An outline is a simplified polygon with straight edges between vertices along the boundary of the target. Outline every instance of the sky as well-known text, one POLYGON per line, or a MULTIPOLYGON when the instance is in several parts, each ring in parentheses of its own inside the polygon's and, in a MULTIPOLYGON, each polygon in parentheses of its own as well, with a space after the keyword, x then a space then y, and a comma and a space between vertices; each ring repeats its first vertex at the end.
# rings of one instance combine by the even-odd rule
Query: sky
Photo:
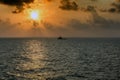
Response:
POLYGON ((0 0, 0 37, 56 37, 60 36, 69 37, 120 37, 120 0, 0 0))

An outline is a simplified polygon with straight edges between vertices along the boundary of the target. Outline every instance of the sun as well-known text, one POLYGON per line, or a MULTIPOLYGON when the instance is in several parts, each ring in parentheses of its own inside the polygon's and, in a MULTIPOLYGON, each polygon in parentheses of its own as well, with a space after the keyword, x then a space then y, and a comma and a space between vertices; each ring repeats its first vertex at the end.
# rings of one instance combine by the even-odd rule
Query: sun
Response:
POLYGON ((33 20, 39 20, 40 18, 40 11, 38 10, 32 10, 30 13, 30 18, 33 20))

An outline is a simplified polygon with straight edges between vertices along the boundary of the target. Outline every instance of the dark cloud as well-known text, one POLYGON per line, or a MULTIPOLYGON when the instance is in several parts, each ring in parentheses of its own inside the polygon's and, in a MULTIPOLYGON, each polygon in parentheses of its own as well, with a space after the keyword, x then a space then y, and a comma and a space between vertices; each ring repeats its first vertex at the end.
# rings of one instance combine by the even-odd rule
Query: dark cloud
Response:
POLYGON ((39 25, 39 23, 35 21, 32 22, 34 27, 40 26, 39 25))
POLYGON ((48 22, 43 22, 44 27, 46 28, 47 32, 51 33, 49 34, 53 33, 54 36, 54 34, 69 35, 73 35, 74 33, 74 36, 81 36, 85 37, 83 36, 94 37, 92 36, 99 37, 105 37, 118 36, 120 35, 119 30, 120 32, 120 23, 118 22, 113 21, 108 19, 106 19, 98 14, 96 10, 92 8, 90 11, 92 17, 93 18, 87 21, 88 22, 82 23, 80 20, 76 19, 72 19, 68 21, 69 22, 65 24, 67 25, 61 26, 57 26, 48 22))
POLYGON ((116 9, 116 12, 120 12, 120 1, 115 2, 117 3, 112 3, 112 6, 116 8, 113 9, 116 9))
POLYGON ((12 10, 12 13, 19 13, 23 11, 24 10, 24 6, 25 4, 29 4, 34 2, 34 0, 0 0, 0 3, 3 4, 11 6, 16 6, 16 8, 13 12, 12 10))
POLYGON ((115 13, 115 12, 119 13, 120 11, 120 0, 115 0, 111 5, 112 7, 107 10, 108 12, 115 13))
POLYGON ((56 26, 56 25, 45 22, 43 24, 47 30, 48 30, 54 33, 60 32, 65 33, 67 33, 71 31, 77 32, 77 30, 80 34, 80 31, 85 31, 83 32, 87 34, 88 32, 89 34, 87 35, 91 34, 93 35, 97 34, 96 35, 98 34, 99 37, 99 35, 104 36, 104 34, 107 36, 110 36, 108 35, 105 34, 110 34, 109 33, 111 34, 111 32, 118 32, 120 31, 120 27, 118 26, 120 26, 120 22, 118 22, 111 20, 105 18, 99 15, 93 6, 88 6, 87 9, 85 8, 86 11, 90 11, 88 12, 92 15, 91 16, 90 20, 86 20, 88 21, 84 23, 80 22, 80 20, 76 19, 72 19, 67 22, 69 23, 66 23, 65 27, 63 26, 56 26), (94 34, 92 34, 93 32, 94 34))
POLYGON ((81 33, 82 31, 84 36, 95 37, 120 37, 120 22, 117 22, 112 20, 106 19, 98 14, 96 11, 91 11, 91 14, 93 18, 92 20, 88 20, 88 22, 87 23, 83 23, 76 19, 72 19, 72 20, 68 22, 67 26, 69 26, 67 27, 73 29, 71 30, 79 31, 79 35, 83 36, 82 35, 81 33))
POLYGON ((68 26, 70 26, 68 27, 76 30, 82 30, 97 31, 98 30, 101 34, 102 30, 107 32, 108 31, 115 31, 120 30, 120 22, 113 21, 108 19, 106 19, 98 14, 97 11, 93 10, 95 11, 91 11, 92 19, 93 20, 88 20, 87 23, 81 23, 79 20, 73 19, 70 21, 69 22, 67 25, 68 26))
POLYGON ((16 8, 13 12, 12 10, 12 13, 19 13, 23 11, 24 9, 24 7, 22 6, 16 6, 16 8))
MULTIPOLYGON (((119 13, 120 11, 120 0, 115 0, 113 1, 112 2, 110 5, 112 7, 108 8, 104 9, 106 8, 103 9, 99 9, 94 6, 89 5, 91 6, 88 5, 85 9, 85 7, 81 9, 84 11, 91 11, 91 10, 96 8, 98 10, 102 12, 106 12, 115 13, 119 13)), ((96 2, 97 1, 101 1, 99 0, 92 0, 90 1, 96 2)), ((98 5, 98 7, 99 7, 99 6, 98 5)))
POLYGON ((83 8, 81 8, 81 11, 86 11, 84 12, 90 11, 88 12, 95 11, 95 7, 90 5, 87 6, 83 8))
POLYGON ((97 11, 93 11, 95 12, 91 12, 93 18, 93 22, 89 24, 93 24, 91 25, 94 26, 96 28, 106 30, 116 30, 120 29, 119 25, 120 27, 120 22, 116 22, 112 20, 106 19, 98 14, 97 11))
POLYGON ((112 13, 116 12, 116 8, 111 8, 107 11, 112 13))
MULTIPOLYGON (((22 12, 25 8, 24 5, 28 6, 30 8, 29 4, 34 2, 36 0, 0 0, 0 3, 3 4, 11 6, 16 6, 16 8, 13 12, 12 10, 12 13, 18 13, 22 12)), ((78 5, 76 1, 66 0, 60 0, 61 5, 58 5, 60 9, 65 10, 78 10, 78 5)), ((54 2, 54 0, 43 0, 49 2, 54 2)))
POLYGON ((70 0, 62 0, 60 1, 61 5, 58 7, 64 10, 78 10, 78 4, 74 1, 71 2, 70 0))
POLYGON ((28 4, 33 2, 35 0, 0 0, 0 3, 13 6, 23 6, 24 4, 28 4))

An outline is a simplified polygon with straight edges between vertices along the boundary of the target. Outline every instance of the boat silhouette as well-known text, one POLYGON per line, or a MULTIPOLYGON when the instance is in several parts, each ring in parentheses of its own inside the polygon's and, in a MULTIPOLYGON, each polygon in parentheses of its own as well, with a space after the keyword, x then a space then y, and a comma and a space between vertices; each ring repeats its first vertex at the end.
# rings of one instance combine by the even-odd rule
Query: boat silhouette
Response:
POLYGON ((60 40, 64 38, 61 36, 60 35, 57 39, 58 39, 60 40))

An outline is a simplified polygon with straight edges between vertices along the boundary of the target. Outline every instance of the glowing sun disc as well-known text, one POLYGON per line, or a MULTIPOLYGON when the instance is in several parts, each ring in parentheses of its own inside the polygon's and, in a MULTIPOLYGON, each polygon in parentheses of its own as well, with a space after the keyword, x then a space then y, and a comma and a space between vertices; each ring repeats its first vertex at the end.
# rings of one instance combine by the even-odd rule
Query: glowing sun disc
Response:
POLYGON ((39 11, 35 10, 34 10, 30 12, 30 18, 34 20, 38 20, 40 17, 39 11))

